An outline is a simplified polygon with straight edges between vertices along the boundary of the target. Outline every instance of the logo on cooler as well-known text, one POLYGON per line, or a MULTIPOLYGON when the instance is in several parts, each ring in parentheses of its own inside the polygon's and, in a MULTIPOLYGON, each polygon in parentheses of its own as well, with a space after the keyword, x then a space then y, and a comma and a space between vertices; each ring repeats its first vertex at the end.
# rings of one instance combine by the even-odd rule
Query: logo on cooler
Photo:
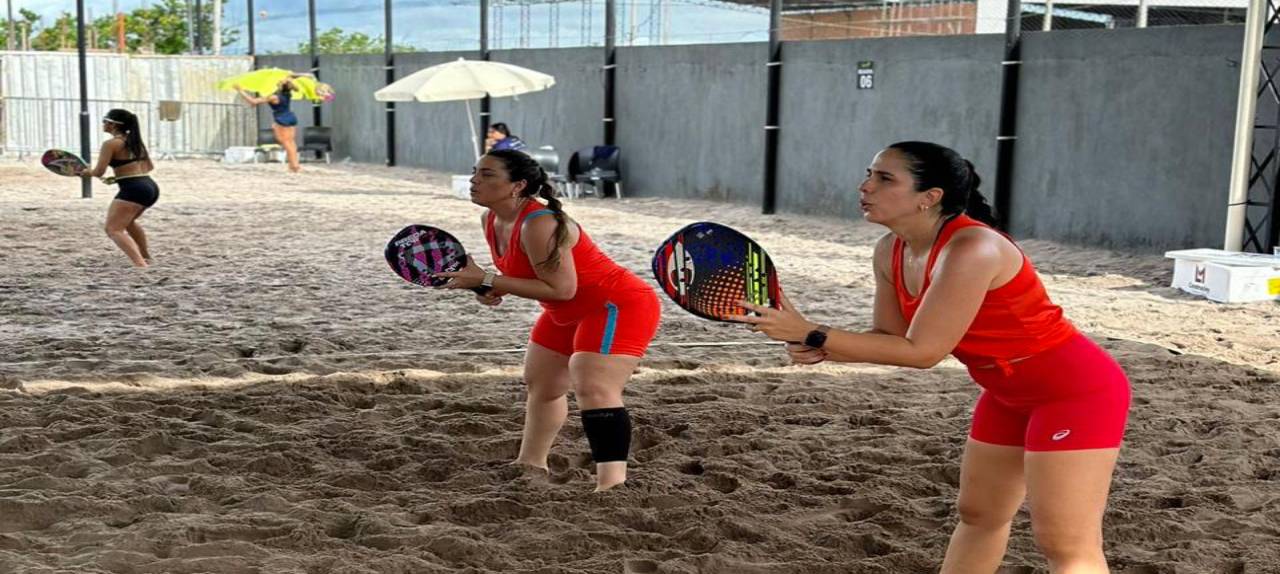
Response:
POLYGON ((1056 432, 1050 438, 1054 441, 1060 441, 1064 439, 1071 434, 1071 429, 1064 429, 1056 432))

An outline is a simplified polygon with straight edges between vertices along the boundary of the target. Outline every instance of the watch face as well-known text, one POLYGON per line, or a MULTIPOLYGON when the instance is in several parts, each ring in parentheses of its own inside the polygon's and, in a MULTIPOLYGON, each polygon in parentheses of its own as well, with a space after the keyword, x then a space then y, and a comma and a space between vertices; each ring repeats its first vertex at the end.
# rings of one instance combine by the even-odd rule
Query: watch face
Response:
POLYGON ((820 348, 824 345, 827 338, 827 333, 817 330, 813 330, 806 337, 804 343, 806 346, 814 348, 820 348))

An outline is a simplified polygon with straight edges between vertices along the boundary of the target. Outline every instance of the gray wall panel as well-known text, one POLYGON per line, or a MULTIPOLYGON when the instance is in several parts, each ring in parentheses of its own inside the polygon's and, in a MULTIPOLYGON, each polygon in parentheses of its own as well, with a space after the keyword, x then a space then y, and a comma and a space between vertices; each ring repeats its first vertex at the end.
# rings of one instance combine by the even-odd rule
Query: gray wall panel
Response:
MULTIPOLYGON (((927 37, 786 43, 783 50, 778 196, 779 211, 861 218, 857 188, 875 154, 888 144, 904 140, 932 141, 953 148, 972 161, 985 182, 993 182, 999 113, 1000 63, 1004 43, 1001 36, 927 37), (856 65, 865 59, 874 62, 874 88, 856 90, 856 65)), ((984 191, 991 196, 990 183, 983 184, 984 191)))
POLYGON ((627 195, 715 199, 741 203, 759 203, 761 196, 767 73, 765 63, 768 48, 764 43, 624 48, 617 52, 617 142, 621 150, 624 190, 627 195))
POLYGON ((1214 26, 1035 33, 1025 35, 1012 217, 1015 234, 1093 245, 1158 249, 1221 246, 1224 230, 1243 27, 1214 26))

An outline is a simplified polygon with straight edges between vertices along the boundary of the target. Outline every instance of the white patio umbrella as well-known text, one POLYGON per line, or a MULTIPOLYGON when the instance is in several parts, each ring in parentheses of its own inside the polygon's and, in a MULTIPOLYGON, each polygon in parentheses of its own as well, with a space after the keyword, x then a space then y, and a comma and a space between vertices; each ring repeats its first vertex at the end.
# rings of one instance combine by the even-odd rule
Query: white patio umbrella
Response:
POLYGON ((480 149, 469 101, 482 98, 487 95, 491 97, 503 97, 544 90, 554 85, 555 79, 550 75, 514 65, 504 63, 460 58, 456 61, 432 66, 413 73, 375 92, 374 96, 377 101, 405 101, 436 102, 465 100, 471 136, 477 159, 480 157, 480 149))

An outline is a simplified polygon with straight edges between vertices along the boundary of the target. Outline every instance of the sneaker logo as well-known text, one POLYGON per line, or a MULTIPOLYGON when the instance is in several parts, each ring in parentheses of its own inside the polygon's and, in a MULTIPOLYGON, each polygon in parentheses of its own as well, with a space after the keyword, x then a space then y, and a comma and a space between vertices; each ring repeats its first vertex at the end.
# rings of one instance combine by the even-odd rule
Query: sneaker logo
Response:
POLYGON ((1054 441, 1060 441, 1066 438, 1071 432, 1068 428, 1057 432, 1052 435, 1051 439, 1054 441))

